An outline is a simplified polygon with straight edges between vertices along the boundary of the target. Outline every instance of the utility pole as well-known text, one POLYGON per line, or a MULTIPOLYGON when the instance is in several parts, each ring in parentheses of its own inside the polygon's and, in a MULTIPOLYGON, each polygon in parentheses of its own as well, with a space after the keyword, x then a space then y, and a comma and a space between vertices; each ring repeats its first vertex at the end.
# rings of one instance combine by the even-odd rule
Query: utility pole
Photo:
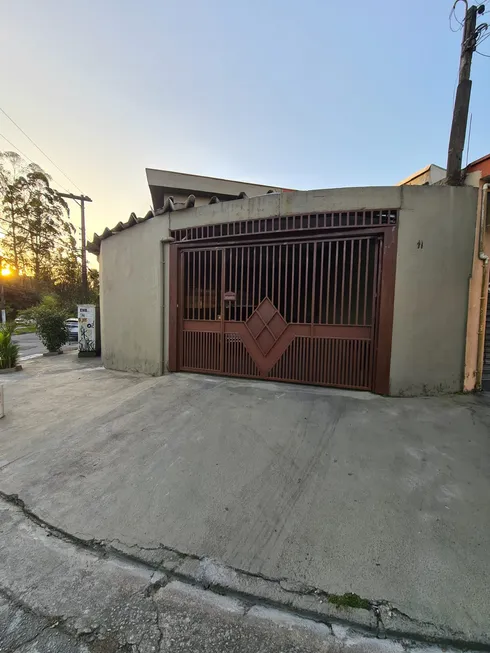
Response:
POLYGON ((87 259, 86 258, 86 236, 85 213, 85 202, 93 202, 88 196, 82 195, 76 195, 69 193, 64 193, 58 192, 59 196, 67 199, 71 199, 80 202, 81 210, 81 235, 82 245, 81 249, 82 255, 82 262, 81 264, 82 268, 81 272, 82 280, 82 287, 83 299, 86 300, 88 295, 87 259))
POLYGON ((450 138, 449 142, 447 166, 447 185, 462 185, 462 159, 465 141, 472 82, 470 78, 471 66, 473 53, 476 48, 476 22, 480 7, 472 6, 467 9, 465 16, 460 60, 459 79, 455 100, 450 138))

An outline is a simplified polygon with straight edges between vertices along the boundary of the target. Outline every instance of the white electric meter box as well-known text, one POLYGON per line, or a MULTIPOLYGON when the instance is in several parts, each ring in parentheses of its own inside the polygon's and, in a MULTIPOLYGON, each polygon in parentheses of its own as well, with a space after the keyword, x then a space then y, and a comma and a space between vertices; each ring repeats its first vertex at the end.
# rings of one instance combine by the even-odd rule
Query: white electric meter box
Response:
POLYGON ((78 305, 78 343, 79 357, 94 356, 100 355, 100 324, 99 311, 97 306, 93 304, 78 305))

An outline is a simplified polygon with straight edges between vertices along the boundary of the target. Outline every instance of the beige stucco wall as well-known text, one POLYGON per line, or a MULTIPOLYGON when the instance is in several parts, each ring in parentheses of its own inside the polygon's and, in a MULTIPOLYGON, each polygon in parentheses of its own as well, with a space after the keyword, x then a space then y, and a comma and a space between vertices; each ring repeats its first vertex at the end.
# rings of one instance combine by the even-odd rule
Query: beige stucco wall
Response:
POLYGON ((163 374, 163 342, 164 280, 169 275, 165 273, 164 250, 161 240, 168 232, 168 216, 160 216, 102 241, 100 257, 101 336, 103 364, 108 368, 129 371, 137 371, 153 375, 163 374))
POLYGON ((463 382, 465 342, 469 280, 472 264, 477 193, 476 189, 441 186, 419 187, 407 186, 402 188, 402 207, 399 220, 390 388, 391 394, 412 395, 461 391, 463 382))
POLYGON ((400 209, 393 344, 391 368, 392 394, 417 394, 425 392, 459 390, 462 384, 468 287, 474 240, 474 214, 476 210, 476 192, 473 188, 426 187, 385 187, 351 188, 275 194, 182 210, 154 218, 104 240, 101 249, 101 309, 103 360, 107 367, 156 374, 164 373, 168 359, 168 244, 161 243, 169 238, 169 230, 198 225, 291 214, 329 211, 385 208, 400 209), (417 249, 417 241, 424 241, 423 249, 417 249))

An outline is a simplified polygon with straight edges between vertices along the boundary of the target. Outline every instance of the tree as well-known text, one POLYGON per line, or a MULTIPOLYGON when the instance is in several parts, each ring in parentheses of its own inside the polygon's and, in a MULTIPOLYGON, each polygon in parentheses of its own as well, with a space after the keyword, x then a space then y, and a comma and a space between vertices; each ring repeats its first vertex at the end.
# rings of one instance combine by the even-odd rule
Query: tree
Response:
MULTIPOLYGON (((36 164, 28 164, 15 152, 0 153, 0 232, 5 234, 0 241, 0 255, 13 272, 11 279, 18 281, 18 290, 26 286, 37 296, 53 292, 71 314, 76 314, 76 303, 88 302, 93 303, 98 300, 98 271, 88 269, 90 297, 84 297, 81 282, 81 253, 75 238, 76 230, 69 218, 68 206, 56 190, 51 188, 49 176, 36 164)), ((14 311, 26 305, 16 299, 12 304, 14 311)))
POLYGON ((0 183, 2 215, 0 224, 5 231, 5 237, 2 242, 5 260, 17 271, 22 271, 33 276, 38 281, 50 278, 53 259, 58 251, 73 251, 77 245, 74 236, 76 229, 70 221, 68 207, 64 199, 50 185, 50 179, 40 167, 34 164, 26 165, 18 155, 12 152, 7 152, 0 155, 0 183))

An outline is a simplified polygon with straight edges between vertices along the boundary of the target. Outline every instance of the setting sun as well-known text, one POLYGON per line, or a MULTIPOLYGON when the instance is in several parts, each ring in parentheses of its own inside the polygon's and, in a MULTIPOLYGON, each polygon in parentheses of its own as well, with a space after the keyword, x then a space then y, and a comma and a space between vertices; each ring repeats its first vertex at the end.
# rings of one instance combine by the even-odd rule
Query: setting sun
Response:
POLYGON ((11 272, 10 268, 2 268, 1 271, 1 276, 8 276, 12 274, 12 270, 11 272))

